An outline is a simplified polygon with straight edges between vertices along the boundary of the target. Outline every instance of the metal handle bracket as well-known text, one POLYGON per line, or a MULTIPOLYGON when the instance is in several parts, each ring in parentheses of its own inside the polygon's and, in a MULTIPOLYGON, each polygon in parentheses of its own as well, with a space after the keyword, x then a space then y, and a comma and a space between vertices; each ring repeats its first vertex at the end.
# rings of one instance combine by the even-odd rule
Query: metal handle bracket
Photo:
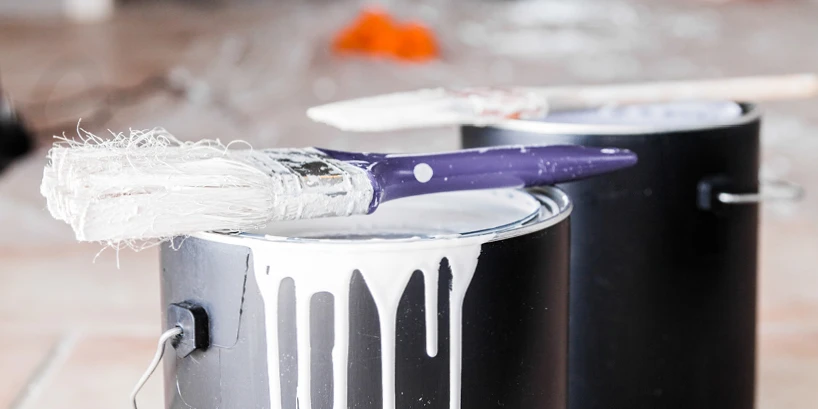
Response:
POLYGON ((758 203, 768 201, 800 201, 804 195, 804 190, 801 186, 791 182, 785 181, 762 181, 760 184, 760 189, 759 193, 732 193, 724 192, 718 193, 717 198, 721 203, 728 204, 735 204, 758 203))
POLYGON ((177 303, 169 305, 167 316, 167 327, 170 328, 176 326, 180 327, 183 331, 182 335, 172 340, 172 345, 175 349, 178 357, 182 358, 186 357, 196 350, 204 350, 208 348, 210 344, 209 323, 208 316, 204 308, 197 304, 189 301, 177 303))
POLYGON ((774 201, 798 201, 802 199, 804 195, 804 191, 802 187, 792 182, 773 180, 763 180, 759 182, 759 191, 754 193, 739 193, 731 192, 730 184, 728 179, 724 177, 711 177, 701 181, 698 186, 698 193, 697 202, 699 208, 703 210, 713 210, 718 205, 751 204, 774 201))

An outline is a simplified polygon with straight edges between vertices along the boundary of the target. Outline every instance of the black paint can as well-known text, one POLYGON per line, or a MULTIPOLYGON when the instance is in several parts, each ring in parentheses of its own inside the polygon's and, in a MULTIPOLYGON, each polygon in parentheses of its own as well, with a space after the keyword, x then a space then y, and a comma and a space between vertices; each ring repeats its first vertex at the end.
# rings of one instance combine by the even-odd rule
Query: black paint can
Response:
POLYGON ((164 373, 167 409, 337 408, 372 409, 390 408, 469 409, 510 408, 567 409, 569 215, 572 208, 567 196, 554 187, 527 191, 511 189, 433 194, 386 203, 371 216, 275 223, 266 234, 200 234, 165 245, 161 251, 163 312, 166 328, 182 327, 182 338, 174 341, 175 357, 165 358, 164 373))
POLYGON ((759 136, 760 114, 754 105, 723 102, 632 106, 599 110, 555 113, 540 121, 517 120, 491 127, 462 127, 463 148, 516 144, 574 144, 631 149, 640 157, 637 166, 603 177, 560 185, 576 204, 572 217, 571 248, 569 352, 569 409, 753 409, 756 353, 756 300, 759 181, 759 136))

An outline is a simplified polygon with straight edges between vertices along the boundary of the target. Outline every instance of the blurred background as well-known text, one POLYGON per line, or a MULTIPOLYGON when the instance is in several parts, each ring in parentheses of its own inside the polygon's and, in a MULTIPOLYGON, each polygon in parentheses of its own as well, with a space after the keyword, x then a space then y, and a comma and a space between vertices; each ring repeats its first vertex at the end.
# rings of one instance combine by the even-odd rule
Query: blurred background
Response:
MULTIPOLYGON (((105 409, 128 406, 128 394, 151 358, 161 329, 157 249, 113 251, 75 242, 70 227, 51 218, 38 191, 47 148, 55 134, 74 135, 80 118, 84 129, 100 135, 161 126, 185 141, 209 138, 246 140, 256 147, 304 146, 375 151, 434 151, 459 147, 456 128, 352 135, 309 121, 303 112, 310 106, 330 101, 433 86, 590 84, 625 81, 686 79, 818 71, 818 0, 663 0, 395 0, 378 4, 347 0, 185 0, 0 0, 0 125, 0 270, 0 408, 105 409), (373 57, 339 52, 338 36, 368 7, 378 6, 399 20, 413 22, 434 39, 435 51, 414 59, 373 57)), ((773 409, 818 409, 818 101, 764 103, 762 175, 791 180, 804 186, 808 194, 802 203, 765 205, 762 212, 760 276, 758 407, 773 409)), ((163 408, 158 374, 142 393, 142 408, 163 408)))

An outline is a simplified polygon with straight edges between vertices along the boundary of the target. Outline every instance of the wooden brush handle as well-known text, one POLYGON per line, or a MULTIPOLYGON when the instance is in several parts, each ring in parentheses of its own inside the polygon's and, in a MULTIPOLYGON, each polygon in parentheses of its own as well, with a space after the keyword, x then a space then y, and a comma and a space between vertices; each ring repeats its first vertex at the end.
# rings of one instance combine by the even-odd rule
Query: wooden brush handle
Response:
POLYGON ((536 88, 528 90, 541 94, 548 99, 551 110, 590 108, 607 105, 668 102, 682 100, 725 100, 741 102, 758 102, 809 98, 818 96, 818 77, 814 74, 794 74, 796 75, 743 77, 719 79, 607 85, 593 86, 573 86, 536 88))

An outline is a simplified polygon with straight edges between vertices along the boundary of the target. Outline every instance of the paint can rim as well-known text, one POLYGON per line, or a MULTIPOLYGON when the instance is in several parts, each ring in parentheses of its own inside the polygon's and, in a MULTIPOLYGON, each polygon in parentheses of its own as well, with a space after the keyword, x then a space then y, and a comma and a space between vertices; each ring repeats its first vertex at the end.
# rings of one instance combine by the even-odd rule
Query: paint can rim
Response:
POLYGON ((236 233, 204 232, 193 234, 192 237, 208 240, 222 241, 226 239, 230 241, 247 239, 281 243, 304 245, 351 245, 363 247, 388 245, 406 243, 428 243, 432 244, 470 238, 492 236, 485 241, 490 242, 503 240, 528 234, 545 229, 560 223, 569 217, 573 209, 573 205, 569 197, 559 188, 551 186, 523 189, 514 189, 524 193, 539 202, 539 211, 526 218, 510 223, 489 228, 453 234, 400 238, 387 238, 374 240, 317 238, 297 238, 248 232, 236 233))

